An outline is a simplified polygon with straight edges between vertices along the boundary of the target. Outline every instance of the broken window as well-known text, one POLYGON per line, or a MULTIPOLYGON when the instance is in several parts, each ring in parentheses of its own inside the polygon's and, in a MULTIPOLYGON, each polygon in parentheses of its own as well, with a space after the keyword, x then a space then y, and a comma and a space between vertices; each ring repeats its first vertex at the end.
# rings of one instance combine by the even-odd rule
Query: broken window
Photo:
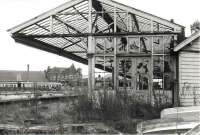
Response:
POLYGON ((113 37, 97 37, 95 41, 95 45, 97 45, 95 47, 96 53, 103 54, 110 54, 114 53, 114 42, 113 37))
POLYGON ((126 12, 122 13, 124 12, 116 12, 116 21, 118 25, 117 27, 119 27, 121 31, 128 31, 128 23, 129 19, 128 21, 129 16, 128 18, 128 13, 126 12))
POLYGON ((151 37, 140 37, 140 52, 143 53, 151 53, 152 52, 151 49, 151 45, 152 43, 151 44, 151 40, 152 42, 151 37))
POLYGON ((135 90, 148 90, 149 88, 149 75, 150 59, 148 58, 128 58, 122 59, 123 58, 119 59, 119 76, 120 74, 119 81, 119 87, 129 87, 135 90))
POLYGON ((167 90, 172 90, 173 86, 173 59, 169 56, 165 56, 164 59, 164 89, 167 90))
POLYGON ((113 89, 113 57, 103 56, 99 57, 96 57, 95 63, 96 67, 102 68, 100 69, 95 69, 95 88, 98 89, 113 89))
POLYGON ((128 41, 126 37, 120 37, 122 38, 117 38, 117 43, 118 51, 119 53, 123 53, 127 52, 127 45, 128 41))
POLYGON ((153 37, 153 53, 156 54, 163 54, 164 52, 163 38, 164 37, 153 37))
POLYGON ((171 36, 165 36, 163 40, 164 44, 164 53, 169 53, 173 47, 173 43, 172 38, 171 36))
POLYGON ((130 87, 131 85, 131 76, 132 70, 131 72, 132 62, 130 58, 125 58, 123 59, 119 59, 119 77, 120 75, 119 80, 119 87, 130 87))
POLYGON ((129 38, 125 37, 120 37, 122 38, 117 38, 118 53, 125 53, 125 52, 129 53, 127 52, 132 53, 149 53, 153 52, 151 50, 152 46, 151 48, 151 41, 152 43, 151 37, 127 37, 129 38))
POLYGON ((164 64, 163 60, 163 56, 153 56, 153 89, 158 90, 163 89, 163 77, 164 67, 163 63, 164 64))
POLYGON ((149 69, 149 66, 150 60, 145 58, 138 58, 136 64, 136 90, 148 90, 149 86, 149 71, 150 73, 149 69))
POLYGON ((129 48, 129 52, 132 53, 139 53, 140 51, 140 42, 139 38, 133 37, 129 37, 128 40, 129 48))

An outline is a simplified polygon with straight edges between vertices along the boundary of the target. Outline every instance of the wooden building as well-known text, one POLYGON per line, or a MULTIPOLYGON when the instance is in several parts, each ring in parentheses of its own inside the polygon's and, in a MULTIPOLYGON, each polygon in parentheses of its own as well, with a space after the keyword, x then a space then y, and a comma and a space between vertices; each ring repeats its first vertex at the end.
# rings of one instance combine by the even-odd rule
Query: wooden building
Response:
MULTIPOLYGON (((120 3, 110 0, 72 0, 56 8, 46 12, 34 18, 8 30, 12 35, 13 39, 17 42, 62 56, 84 64, 88 64, 88 95, 91 96, 93 91, 97 89, 96 84, 96 78, 100 75, 104 78, 104 76, 112 76, 109 84, 118 94, 122 91, 127 91, 130 93, 135 94, 138 99, 142 98, 149 102, 160 102, 169 100, 172 101, 172 93, 176 93, 176 79, 178 81, 176 69, 176 55, 174 55, 173 50, 176 45, 184 39, 184 27, 173 22, 120 3)), ((107 86, 102 86, 101 89, 107 89, 107 86)), ((104 83, 106 85, 106 79, 104 79, 104 83)))
POLYGON ((179 94, 180 102, 181 106, 186 106, 191 105, 189 106, 196 105, 200 105, 200 96, 199 98, 200 92, 200 30, 194 33, 189 37, 174 48, 174 51, 178 53, 178 57, 179 61, 178 63, 179 77, 179 94))

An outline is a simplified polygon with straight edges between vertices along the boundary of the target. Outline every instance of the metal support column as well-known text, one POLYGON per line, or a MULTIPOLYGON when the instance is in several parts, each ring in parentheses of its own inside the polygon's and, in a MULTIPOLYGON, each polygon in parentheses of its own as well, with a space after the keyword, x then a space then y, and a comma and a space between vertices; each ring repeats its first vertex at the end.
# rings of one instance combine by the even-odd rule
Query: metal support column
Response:
MULTIPOLYGON (((153 54, 150 59, 151 59, 150 62, 151 62, 150 65, 151 68, 150 69, 151 71, 149 81, 149 99, 148 100, 150 101, 148 101, 151 105, 152 103, 152 96, 156 96, 155 95, 155 91, 153 91, 153 69, 154 71, 153 64, 153 54)), ((153 34, 153 22, 154 21, 150 20, 150 25, 151 31, 153 34)), ((152 42, 151 40, 152 54, 153 52, 153 45, 154 41, 152 40, 154 40, 153 35, 151 38, 152 42)), ((153 98, 155 99, 156 97, 153 98)), ((155 103, 155 100, 154 101, 155 103)))
MULTIPOLYGON (((118 91, 118 70, 117 57, 116 58, 117 52, 117 37, 114 37, 114 69, 113 67, 114 73, 114 89, 117 93, 118 91)), ((117 24, 116 26, 117 22, 116 16, 117 18, 116 13, 116 4, 114 7, 114 33, 116 33, 117 29, 117 24)))
MULTIPOLYGON (((94 90, 95 80, 95 56, 94 58, 95 48, 94 41, 92 36, 88 36, 88 97, 91 97, 92 95, 92 91, 94 90)), ((89 33, 92 33, 92 12, 91 14, 92 10, 92 0, 89 0, 88 3, 89 10, 88 13, 88 23, 89 33)))

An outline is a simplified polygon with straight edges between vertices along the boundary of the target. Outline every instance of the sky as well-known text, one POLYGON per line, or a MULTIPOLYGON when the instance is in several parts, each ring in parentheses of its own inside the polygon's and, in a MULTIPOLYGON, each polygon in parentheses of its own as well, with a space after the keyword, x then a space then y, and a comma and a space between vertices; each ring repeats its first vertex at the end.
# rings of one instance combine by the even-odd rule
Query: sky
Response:
MULTIPOLYGON (((7 32, 7 29, 11 28, 28 20, 43 13, 64 3, 69 0, 0 0, 0 45, 0 70, 26 70, 28 63, 30 66, 30 70, 34 71, 38 70, 43 71, 49 66, 54 67, 54 66, 61 67, 69 67, 74 62, 75 67, 79 67, 83 69, 83 74, 86 75, 87 73, 87 66, 73 61, 69 59, 53 54, 33 48, 17 43, 12 39, 9 32, 7 32)), ((190 26, 194 21, 198 20, 200 21, 200 0, 114 0, 116 1, 133 7, 141 10, 155 15, 168 20, 174 19, 175 23, 181 24, 181 25, 185 26, 186 36, 190 36, 190 26)))

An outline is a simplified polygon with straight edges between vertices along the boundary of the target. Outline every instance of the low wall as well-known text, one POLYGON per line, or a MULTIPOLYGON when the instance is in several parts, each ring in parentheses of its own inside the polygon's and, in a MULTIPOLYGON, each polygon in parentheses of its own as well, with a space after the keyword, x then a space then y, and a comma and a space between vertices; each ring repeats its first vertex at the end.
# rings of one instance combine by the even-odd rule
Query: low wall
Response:
POLYGON ((193 128, 200 123, 198 122, 200 121, 186 121, 179 119, 180 120, 174 119, 157 119, 155 120, 151 120, 143 122, 137 125, 137 132, 140 133, 144 133, 142 134, 149 133, 155 133, 159 132, 163 133, 174 132, 177 130, 184 130, 182 131, 188 130, 193 128))

